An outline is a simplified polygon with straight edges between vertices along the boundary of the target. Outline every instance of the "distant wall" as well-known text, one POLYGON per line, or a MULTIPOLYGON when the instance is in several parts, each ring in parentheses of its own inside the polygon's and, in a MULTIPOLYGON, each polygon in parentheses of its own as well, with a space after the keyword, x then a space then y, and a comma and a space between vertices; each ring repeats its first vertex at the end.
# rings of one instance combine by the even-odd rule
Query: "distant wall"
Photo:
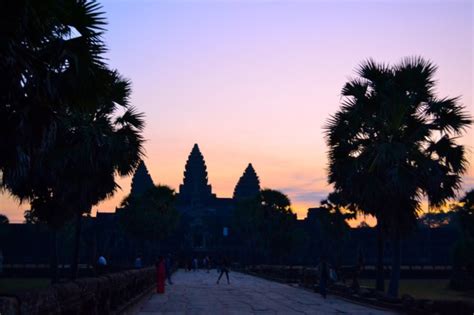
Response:
POLYGON ((0 296, 0 314, 5 315, 19 315, 26 314, 31 315, 54 314, 111 314, 118 313, 129 305, 131 301, 136 300, 151 289, 155 282, 155 268, 152 267, 143 269, 126 271, 104 275, 104 276, 92 278, 84 278, 74 281, 56 284, 44 289, 22 292, 18 294, 9 296, 0 296))
MULTIPOLYGON (((377 244, 375 229, 369 228, 351 229, 344 241, 335 244, 332 239, 323 239, 319 229, 305 220, 298 221, 299 226, 307 235, 307 241, 297 246, 281 260, 270 257, 253 260, 252 251, 244 247, 241 239, 232 231, 226 239, 222 239, 221 223, 216 221, 216 229, 204 231, 216 239, 210 248, 198 251, 190 247, 193 241, 182 237, 188 233, 186 229, 177 230, 173 236, 159 244, 149 243, 144 251, 141 244, 122 232, 116 215, 108 213, 95 218, 84 218, 83 231, 81 239, 80 263, 84 265, 83 271, 89 270, 96 263, 98 256, 103 255, 107 258, 108 264, 117 268, 128 268, 132 266, 137 254, 141 254, 145 264, 152 264, 157 255, 167 253, 188 258, 194 256, 202 258, 206 255, 217 258, 224 253, 234 261, 244 263, 260 263, 271 264, 277 261, 286 264, 311 265, 317 264, 321 255, 321 249, 324 245, 331 248, 330 261, 342 265, 353 265, 358 261, 359 250, 362 253, 365 265, 376 265, 377 244)), ((26 275, 31 268, 31 273, 38 275, 39 268, 43 268, 46 275, 50 254, 50 232, 45 225, 8 224, 0 235, 0 248, 3 252, 6 275, 26 275)), ((456 229, 447 227, 430 229, 426 228, 419 228, 402 240, 402 264, 417 266, 450 266, 452 261, 452 249, 459 236, 456 229)), ((60 231, 58 246, 59 265, 69 265, 72 259, 73 237, 74 233, 72 227, 66 227, 60 231)), ((389 240, 387 240, 384 253, 384 264, 390 264, 392 252, 389 240)))

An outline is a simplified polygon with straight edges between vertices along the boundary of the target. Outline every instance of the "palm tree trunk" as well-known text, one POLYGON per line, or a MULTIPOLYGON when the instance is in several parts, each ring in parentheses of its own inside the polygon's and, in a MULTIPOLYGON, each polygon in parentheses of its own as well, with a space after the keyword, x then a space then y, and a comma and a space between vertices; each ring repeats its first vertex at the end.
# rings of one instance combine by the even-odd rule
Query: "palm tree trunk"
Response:
POLYGON ((58 259, 57 238, 57 234, 58 232, 56 228, 50 228, 50 274, 51 282, 56 284, 59 280, 58 267, 58 259))
POLYGON ((384 253, 384 239, 383 234, 382 225, 379 221, 376 226, 377 240, 377 251, 376 274, 376 290, 382 292, 386 291, 385 290, 384 279, 384 267, 383 263, 384 253))
POLYGON ((78 269, 80 250, 81 233, 82 223, 82 215, 79 213, 76 214, 75 227, 75 236, 74 245, 73 256, 71 266, 71 279, 76 279, 78 274, 78 269))
POLYGON ((397 230, 394 234, 392 241, 392 247, 393 251, 392 260, 392 267, 390 281, 387 294, 393 297, 398 297, 399 285, 400 275, 401 253, 401 245, 400 234, 397 230))

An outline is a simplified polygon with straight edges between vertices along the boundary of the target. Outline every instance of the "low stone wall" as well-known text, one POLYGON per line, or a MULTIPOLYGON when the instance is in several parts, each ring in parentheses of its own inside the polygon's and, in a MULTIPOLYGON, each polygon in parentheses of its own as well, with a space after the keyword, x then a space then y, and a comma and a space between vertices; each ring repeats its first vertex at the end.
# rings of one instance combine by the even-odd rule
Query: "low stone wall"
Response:
POLYGON ((83 278, 73 281, 55 284, 45 289, 35 290, 22 292, 12 296, 0 296, 0 315, 21 315, 72 314, 76 315, 83 314, 116 314, 121 312, 132 301, 139 298, 151 289, 156 280, 155 271, 154 267, 137 270, 133 270, 114 273, 92 278, 83 278))
MULTIPOLYGON (((357 302, 395 310, 409 314, 444 314, 448 315, 457 314, 474 314, 474 301, 458 300, 439 300, 417 299, 406 294, 400 298, 391 298, 372 289, 360 289, 357 292, 345 285, 337 283, 330 285, 328 292, 357 302)), ((283 266, 263 265, 258 265, 245 268, 241 270, 250 274, 272 280, 287 283, 295 283, 301 286, 319 292, 318 279, 318 272, 315 268, 283 266)))

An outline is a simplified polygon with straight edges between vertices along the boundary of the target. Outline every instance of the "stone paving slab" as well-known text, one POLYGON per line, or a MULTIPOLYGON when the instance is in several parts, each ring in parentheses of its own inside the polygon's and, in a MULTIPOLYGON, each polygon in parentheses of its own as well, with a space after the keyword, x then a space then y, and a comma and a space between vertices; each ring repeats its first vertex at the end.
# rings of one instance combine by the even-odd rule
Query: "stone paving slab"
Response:
POLYGON ((257 314, 261 315, 278 314, 290 315, 297 314, 396 314, 392 312, 355 304, 333 296, 323 299, 319 294, 287 285, 235 272, 230 273, 231 283, 227 284, 223 276, 219 285, 215 284, 219 274, 213 269, 209 274, 205 271, 187 272, 180 270, 172 276, 174 284, 166 287, 165 294, 154 294, 142 304, 138 311, 138 315, 171 314, 189 315, 229 314, 257 314))

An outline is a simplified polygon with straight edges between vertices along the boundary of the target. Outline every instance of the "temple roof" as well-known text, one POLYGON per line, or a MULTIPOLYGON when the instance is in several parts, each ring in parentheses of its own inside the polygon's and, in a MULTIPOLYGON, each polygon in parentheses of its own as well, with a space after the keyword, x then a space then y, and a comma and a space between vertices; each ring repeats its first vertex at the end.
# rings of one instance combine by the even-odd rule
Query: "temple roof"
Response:
POLYGON ((260 191, 260 184, 259 179, 251 163, 249 163, 243 174, 240 178, 234 190, 233 198, 237 200, 252 198, 258 195, 260 191))
POLYGON ((212 198, 212 189, 210 185, 208 185, 208 179, 207 168, 202 154, 197 144, 195 144, 192 149, 185 166, 183 182, 179 189, 179 197, 181 201, 188 202, 204 202, 212 198))
POLYGON ((143 160, 142 160, 136 170, 132 178, 131 189, 131 195, 134 196, 140 195, 147 191, 149 189, 153 187, 154 185, 153 181, 151 177, 143 160))

